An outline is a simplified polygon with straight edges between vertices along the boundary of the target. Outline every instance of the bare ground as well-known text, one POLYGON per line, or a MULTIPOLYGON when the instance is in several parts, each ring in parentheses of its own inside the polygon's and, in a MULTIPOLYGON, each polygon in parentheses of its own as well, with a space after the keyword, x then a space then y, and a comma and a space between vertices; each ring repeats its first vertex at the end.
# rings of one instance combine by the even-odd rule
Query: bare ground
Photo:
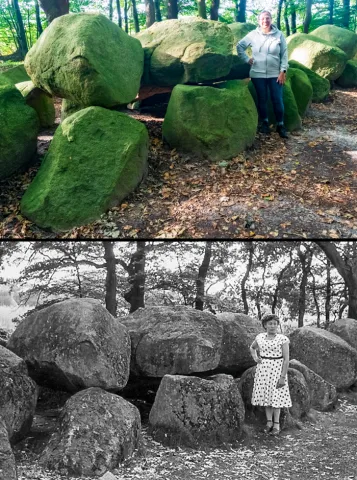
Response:
MULTIPOLYGON (((28 172, 0 183, 0 238, 7 238, 258 238, 356 238, 357 231, 357 89, 334 89, 326 103, 312 105, 303 123, 303 129, 285 142, 275 132, 269 137, 258 134, 252 147, 224 165, 177 152, 161 141, 162 116, 127 111, 130 115, 146 124, 150 134, 149 175, 143 184, 119 206, 112 209, 92 224, 57 234, 44 231, 24 218, 19 211, 19 201, 39 166, 39 162, 28 172)), ((53 134, 53 129, 42 132, 39 138, 39 157, 45 153, 53 134)))

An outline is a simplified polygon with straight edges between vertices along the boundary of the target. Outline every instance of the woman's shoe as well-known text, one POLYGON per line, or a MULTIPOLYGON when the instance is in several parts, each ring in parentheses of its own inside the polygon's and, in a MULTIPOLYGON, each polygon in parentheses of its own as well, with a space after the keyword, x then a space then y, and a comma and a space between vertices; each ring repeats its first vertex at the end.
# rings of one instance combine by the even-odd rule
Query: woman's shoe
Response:
POLYGON ((271 430, 271 435, 274 436, 278 436, 280 433, 280 423, 278 422, 273 422, 274 425, 279 425, 279 427, 278 428, 274 427, 271 430))
POLYGON ((263 431, 263 432, 267 434, 271 432, 273 428, 273 422, 271 421, 267 421, 267 424, 263 431))
POLYGON ((281 138, 289 138, 285 127, 284 125, 277 125, 277 131, 281 138))

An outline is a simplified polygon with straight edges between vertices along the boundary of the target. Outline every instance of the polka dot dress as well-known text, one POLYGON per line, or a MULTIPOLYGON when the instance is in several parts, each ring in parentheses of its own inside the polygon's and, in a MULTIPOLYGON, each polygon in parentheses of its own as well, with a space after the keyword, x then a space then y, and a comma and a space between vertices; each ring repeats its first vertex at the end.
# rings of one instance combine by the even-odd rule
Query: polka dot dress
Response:
MULTIPOLYGON (((267 406, 271 406, 275 408, 287 407, 291 407, 292 404, 287 381, 283 387, 277 389, 276 385, 281 375, 283 362, 283 358, 274 360, 262 359, 261 363, 257 364, 252 397, 252 405, 267 406)), ((267 333, 257 335, 256 340, 259 346, 260 356, 267 357, 282 357, 282 345, 290 340, 282 334, 278 334, 272 339, 267 339, 267 333)))

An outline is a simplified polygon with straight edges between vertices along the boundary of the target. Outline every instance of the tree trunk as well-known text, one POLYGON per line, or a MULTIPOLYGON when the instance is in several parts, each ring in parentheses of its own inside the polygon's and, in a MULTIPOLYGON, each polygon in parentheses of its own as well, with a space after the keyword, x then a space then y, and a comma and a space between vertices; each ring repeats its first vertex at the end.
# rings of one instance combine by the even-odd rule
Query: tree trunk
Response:
POLYGON ((122 18, 121 11, 120 0, 116 0, 116 4, 118 16, 118 25, 121 29, 122 27, 122 18))
POLYGON ((130 303, 130 313, 132 313, 139 308, 144 308, 145 306, 144 298, 145 290, 145 272, 146 250, 146 241, 137 241, 137 251, 133 254, 127 269, 129 276, 128 281, 130 285, 130 290, 124 293, 124 299, 130 303))
POLYGON ((139 21, 137 9, 136 2, 136 0, 132 0, 133 14, 134 27, 135 33, 139 33, 140 31, 139 21))
POLYGON ((106 309, 114 316, 116 316, 117 310, 116 290, 117 288, 116 265, 116 259, 114 253, 113 246, 113 242, 107 241, 102 242, 104 249, 104 257, 106 264, 106 283, 105 281, 106 291, 105 299, 106 309))
POLYGON ((317 317, 316 324, 319 329, 320 326, 320 322, 321 316, 320 309, 317 297, 316 286, 315 276, 312 274, 313 283, 312 284, 312 290, 313 296, 316 312, 317 317))
POLYGON ((124 0, 124 25, 125 31, 127 34, 129 30, 128 19, 128 0, 124 0))
POLYGON ((290 267, 292 262, 292 253, 290 250, 290 258, 289 262, 280 272, 277 278, 277 283, 273 296, 272 309, 272 313, 275 314, 278 298, 280 287, 282 281, 285 273, 290 267))
POLYGON ((300 261, 302 269, 302 276, 299 289, 298 314, 298 327, 302 327, 304 323, 304 318, 306 306, 306 287, 312 259, 312 251, 308 250, 305 253, 299 249, 298 254, 300 261))
POLYGON ((146 20, 146 27, 149 28, 154 22, 155 24, 155 9, 153 0, 145 0, 145 4, 146 20))
POLYGON ((69 13, 69 0, 39 0, 41 6, 46 15, 49 24, 53 20, 58 17, 69 13))
POLYGON ((287 37, 290 36, 290 29, 289 20, 287 12, 287 3, 285 0, 284 17, 285 27, 286 31, 286 35, 287 37))
POLYGON ((240 0, 238 6, 237 11, 238 9, 237 16, 237 22, 246 22, 246 0, 240 0))
POLYGON ((295 34, 297 32, 296 19, 296 7, 294 1, 294 0, 290 2, 291 16, 291 30, 292 34, 295 34))
POLYGON ((326 283, 326 288, 325 309, 325 320, 326 326, 325 328, 327 329, 330 322, 331 304, 331 263, 327 258, 327 265, 326 276, 327 274, 326 283))
POLYGON ((19 6, 18 1, 19 0, 12 0, 13 6, 15 12, 17 27, 17 34, 19 46, 19 48, 22 58, 24 58, 28 51, 28 47, 23 20, 19 6))
POLYGON ((202 263, 199 268, 198 276, 196 282, 196 290, 195 309, 199 310, 203 310, 204 305, 205 289, 205 283, 208 271, 210 264, 212 243, 208 240, 205 245, 205 249, 204 256, 202 263))
POLYGON ((109 0, 109 18, 112 22, 113 18, 113 0, 109 0))
POLYGON ((312 4, 313 0, 306 0, 306 6, 305 19, 303 25, 303 33, 308 33, 309 31, 309 27, 311 22, 312 16, 312 4))
POLYGON ((329 20, 328 23, 332 25, 334 23, 333 18, 334 4, 334 0, 329 0, 328 3, 329 16, 329 20))
POLYGON ((160 0, 154 0, 155 13, 155 17, 157 22, 161 22, 162 21, 162 17, 160 7, 160 0))
POLYGON ((168 0, 167 5, 167 19, 177 19, 178 17, 178 5, 177 0, 168 0))
POLYGON ((343 12, 342 23, 343 27, 347 28, 348 30, 350 18, 350 0, 343 0, 343 12))
POLYGON ((249 254, 247 266, 246 271, 243 277, 241 284, 241 291, 244 308, 244 313, 247 314, 249 313, 249 306, 247 300, 246 283, 248 279, 252 266, 253 261, 254 247, 252 242, 248 242, 247 247, 249 254))
POLYGON ((40 9, 39 5, 38 0, 35 0, 35 14, 36 18, 37 34, 37 38, 40 36, 43 31, 40 15, 40 9))
POLYGON ((197 0, 198 10, 198 16, 204 19, 207 19, 206 7, 206 3, 205 0, 197 0))
POLYGON ((218 12, 220 4, 220 0, 212 0, 210 10, 210 19, 214 21, 218 21, 218 12))
POLYGON ((282 8, 284 1, 285 0, 279 0, 277 12, 277 27, 280 31, 281 29, 281 18, 282 8))

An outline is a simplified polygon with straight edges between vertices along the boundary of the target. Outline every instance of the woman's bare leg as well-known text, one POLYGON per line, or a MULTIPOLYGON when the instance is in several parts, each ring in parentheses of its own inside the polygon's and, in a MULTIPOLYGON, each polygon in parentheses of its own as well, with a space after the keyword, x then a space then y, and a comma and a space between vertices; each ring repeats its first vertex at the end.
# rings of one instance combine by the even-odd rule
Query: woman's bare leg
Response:
POLYGON ((273 419, 274 423, 274 428, 279 429, 280 429, 279 420, 280 422, 280 416, 281 408, 272 408, 273 419))

